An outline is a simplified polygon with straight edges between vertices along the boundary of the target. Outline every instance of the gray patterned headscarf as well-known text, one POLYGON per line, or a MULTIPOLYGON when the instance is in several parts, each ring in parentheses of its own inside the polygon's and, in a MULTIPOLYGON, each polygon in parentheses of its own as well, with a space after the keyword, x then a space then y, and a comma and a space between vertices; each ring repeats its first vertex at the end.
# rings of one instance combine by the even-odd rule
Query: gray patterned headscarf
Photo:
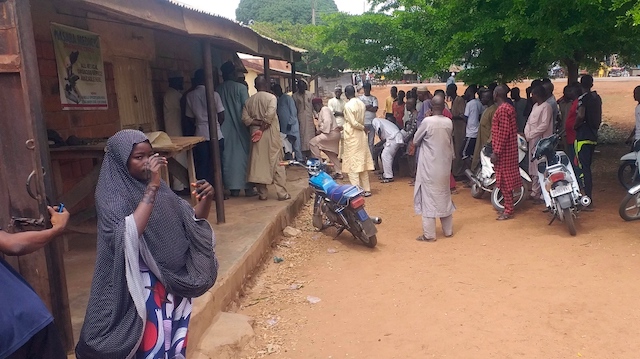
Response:
MULTIPOLYGON (((78 359, 107 358, 129 358, 134 354, 141 340, 145 321, 144 316, 139 314, 133 299, 137 294, 132 292, 126 267, 130 257, 125 254, 126 247, 131 248, 131 216, 142 199, 146 185, 132 177, 128 170, 127 163, 134 146, 149 140, 141 131, 124 130, 117 133, 108 140, 95 195, 98 220, 97 258, 88 307, 76 351, 78 359)), ((165 286, 168 293, 189 298, 198 297, 212 287, 217 277, 218 263, 214 253, 215 241, 213 231, 209 223, 203 220, 195 220, 193 207, 173 193, 163 181, 157 194, 148 224, 138 244, 134 237, 135 247, 148 266, 165 286)))

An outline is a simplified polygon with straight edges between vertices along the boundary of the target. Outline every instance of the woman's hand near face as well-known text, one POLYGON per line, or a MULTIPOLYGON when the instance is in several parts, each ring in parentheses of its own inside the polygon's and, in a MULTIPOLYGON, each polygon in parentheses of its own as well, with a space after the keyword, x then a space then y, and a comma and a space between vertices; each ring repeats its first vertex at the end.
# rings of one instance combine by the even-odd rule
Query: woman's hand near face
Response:
POLYGON ((146 164, 146 169, 148 180, 150 185, 160 186, 161 176, 161 169, 167 165, 167 158, 163 157, 156 153, 149 158, 146 164))

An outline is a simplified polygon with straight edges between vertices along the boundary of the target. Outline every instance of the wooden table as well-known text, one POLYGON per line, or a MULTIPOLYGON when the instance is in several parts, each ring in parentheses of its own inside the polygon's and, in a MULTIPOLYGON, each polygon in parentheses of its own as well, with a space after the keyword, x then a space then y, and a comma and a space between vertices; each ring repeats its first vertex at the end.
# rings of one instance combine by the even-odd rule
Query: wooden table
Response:
MULTIPOLYGON (((54 183, 56 187, 57 197, 68 208, 72 208, 89 195, 94 193, 106 147, 106 141, 97 144, 76 146, 67 146, 55 148, 50 148, 50 153, 54 183), (70 160, 80 160, 82 159, 92 159, 97 160, 95 165, 91 172, 87 174, 72 188, 63 194, 63 181, 60 162, 70 160)), ((172 145, 166 146, 152 146, 155 151, 168 158, 168 170, 163 171, 163 178, 169 186, 169 173, 180 181, 188 186, 196 181, 193 151, 194 146, 206 139, 202 137, 191 136, 193 137, 171 137, 172 145), (187 155, 187 168, 174 159, 176 155, 185 151, 187 155)), ((71 221, 71 227, 88 219, 95 216, 95 207, 86 211, 74 214, 75 219, 71 221)))

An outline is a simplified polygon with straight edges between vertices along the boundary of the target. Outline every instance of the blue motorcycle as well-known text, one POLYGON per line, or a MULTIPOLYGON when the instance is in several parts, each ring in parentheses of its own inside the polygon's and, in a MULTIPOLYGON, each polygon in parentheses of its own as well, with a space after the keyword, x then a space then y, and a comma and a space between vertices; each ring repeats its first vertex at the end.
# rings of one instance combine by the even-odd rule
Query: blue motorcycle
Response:
POLYGON ((335 227, 338 231, 336 238, 346 229, 356 238, 363 242, 367 247, 374 248, 377 243, 377 229, 375 225, 383 221, 378 217, 370 217, 364 209, 365 201, 363 189, 357 186, 349 185, 339 185, 324 170, 325 164, 319 159, 311 158, 305 164, 295 161, 289 161, 284 164, 298 166, 306 168, 309 174, 309 184, 315 191, 313 222, 314 227, 320 231, 329 227, 335 227))

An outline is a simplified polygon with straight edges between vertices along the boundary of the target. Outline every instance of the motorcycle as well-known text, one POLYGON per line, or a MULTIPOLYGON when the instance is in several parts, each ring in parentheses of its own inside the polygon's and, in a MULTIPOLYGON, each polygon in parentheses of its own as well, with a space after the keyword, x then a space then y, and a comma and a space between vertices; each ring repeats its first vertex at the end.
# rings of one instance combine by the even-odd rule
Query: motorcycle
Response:
POLYGON ((339 185, 324 171, 325 165, 320 159, 311 158, 304 164, 297 161, 289 161, 282 163, 285 165, 302 167, 308 170, 309 178, 309 184, 315 191, 315 195, 313 211, 313 226, 320 231, 329 227, 334 227, 338 229, 337 238, 345 229, 362 242, 369 248, 374 248, 377 243, 377 230, 376 225, 381 223, 382 219, 378 217, 370 217, 364 207, 365 203, 364 190, 358 186, 346 185, 339 185))
POLYGON ((553 217, 549 224, 552 224, 556 218, 563 222, 567 225, 569 232, 572 236, 576 236, 576 229, 574 219, 577 213, 579 204, 587 208, 591 203, 591 199, 587 196, 581 194, 579 185, 569 158, 564 151, 555 151, 559 140, 559 134, 554 134, 538 141, 534 153, 533 160, 541 160, 538 164, 538 178, 545 203, 553 217))
POLYGON ((640 219, 640 184, 639 184, 629 189, 627 194, 621 203, 619 209, 619 216, 626 221, 630 221, 640 219))
MULTIPOLYGON (((471 182, 471 193, 472 197, 479 199, 483 197, 485 192, 491 192, 491 202, 495 209, 499 211, 504 211, 504 198, 500 189, 495 187, 496 178, 493 164, 490 158, 493 151, 490 143, 484 146, 480 154, 480 164, 474 174, 469 168, 464 172, 471 182)), ((528 183, 532 181, 526 170, 527 146, 527 142, 523 136, 518 135, 517 141, 518 145, 518 151, 519 169, 521 178, 528 183)), ((513 191, 514 201, 514 206, 519 204, 523 199, 526 193, 524 185, 513 191)))
POLYGON ((633 151, 626 154, 620 158, 621 163, 618 170, 618 179, 621 184, 625 189, 629 190, 640 182, 640 177, 638 169, 639 169, 637 152, 633 151))

